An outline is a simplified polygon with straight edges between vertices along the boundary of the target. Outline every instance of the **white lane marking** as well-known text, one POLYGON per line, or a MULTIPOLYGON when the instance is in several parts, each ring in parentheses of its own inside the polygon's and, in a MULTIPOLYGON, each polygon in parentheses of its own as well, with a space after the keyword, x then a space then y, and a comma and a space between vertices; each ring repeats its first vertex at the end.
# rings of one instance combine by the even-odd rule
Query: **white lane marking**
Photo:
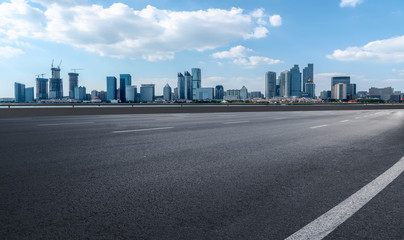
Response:
POLYGON ((312 129, 320 128, 328 126, 329 125, 321 125, 317 126, 309 127, 312 129))
POLYGON ((404 156, 398 162, 378 177, 342 202, 327 212, 304 227, 287 238, 286 240, 304 239, 319 240, 325 237, 354 214, 372 199, 392 182, 401 174, 404 172, 404 156))
POLYGON ((72 122, 70 123, 56 123, 42 124, 38 124, 38 126, 52 126, 67 125, 72 125, 87 124, 91 124, 95 122, 72 122))
POLYGON ((348 122, 350 120, 343 120, 339 122, 345 123, 343 122, 348 122))
POLYGON ((142 129, 126 130, 117 131, 113 131, 113 133, 123 133, 136 132, 149 131, 158 130, 171 129, 175 127, 159 127, 161 128, 156 128, 142 129))
POLYGON ((223 122, 223 124, 232 124, 245 123, 250 122, 248 121, 238 121, 236 122, 223 122))

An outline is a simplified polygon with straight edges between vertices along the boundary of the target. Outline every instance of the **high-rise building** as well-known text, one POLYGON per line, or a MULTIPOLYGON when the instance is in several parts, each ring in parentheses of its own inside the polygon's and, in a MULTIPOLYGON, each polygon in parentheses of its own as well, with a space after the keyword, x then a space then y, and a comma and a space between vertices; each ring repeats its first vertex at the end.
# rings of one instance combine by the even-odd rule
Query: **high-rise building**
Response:
POLYGON ((126 90, 126 86, 130 86, 132 81, 131 81, 132 79, 130 74, 120 74, 120 98, 121 102, 126 102, 126 94, 125 96, 126 90))
POLYGON ((219 100, 223 100, 224 94, 224 89, 222 85, 217 85, 215 88, 215 99, 219 100))
POLYGON ((239 100, 240 98, 240 90, 238 89, 228 89, 226 92, 226 93, 223 99, 226 100, 239 100))
POLYGON ((262 98, 262 94, 261 91, 251 91, 249 94, 251 99, 257 99, 262 98))
POLYGON ((91 99, 97 98, 99 94, 97 90, 92 90, 91 93, 91 99))
POLYGON ((172 90, 168 83, 167 83, 163 89, 163 99, 166 101, 171 101, 172 99, 172 95, 171 97, 172 90))
POLYGON ((199 68, 192 68, 192 91, 193 99, 197 99, 196 90, 197 88, 201 88, 201 69, 199 68))
POLYGON ((310 78, 311 80, 311 82, 314 83, 314 69, 313 64, 308 64, 308 66, 303 69, 303 92, 306 93, 306 82, 307 84, 310 78))
POLYGON ((48 79, 42 78, 36 78, 36 98, 39 100, 48 99, 48 79))
POLYGON ((178 88, 176 88, 178 87, 174 88, 173 95, 173 100, 177 100, 178 98, 178 88))
POLYGON ((196 90, 196 94, 197 98, 194 100, 212 100, 214 97, 214 88, 197 88, 196 90))
POLYGON ((338 83, 334 85, 333 84, 332 93, 332 99, 343 100, 348 99, 348 94, 347 96, 348 90, 348 85, 344 83, 338 83))
POLYGON ((248 99, 248 91, 246 87, 244 85, 240 90, 240 99, 244 100, 248 99))
POLYGON ((276 74, 275 72, 267 71, 265 75, 265 97, 268 99, 272 98, 276 96, 276 74))
POLYGON ((117 81, 116 77, 112 76, 108 76, 107 78, 106 76, 107 84, 107 97, 106 101, 109 101, 118 99, 117 96, 117 81))
POLYGON ((356 96, 356 84, 351 83, 350 86, 350 99, 354 99, 356 96))
POLYGON ((79 74, 77 73, 68 73, 69 79, 69 98, 73 99, 75 98, 74 94, 75 90, 74 92, 75 87, 79 86, 78 85, 78 78, 79 74))
POLYGON ((316 96, 315 95, 315 85, 314 83, 310 81, 310 78, 309 81, 305 84, 305 88, 306 90, 305 95, 309 98, 313 98, 313 100, 316 96))
POLYGON ((51 69, 52 73, 52 77, 49 80, 49 98, 52 99, 59 99, 63 98, 63 83, 61 78, 60 77, 60 72, 61 70, 59 66, 54 68, 52 63, 52 67, 51 69))
POLYGON ((25 102, 33 102, 34 100, 34 87, 27 87, 29 88, 25 88, 25 102))
MULTIPOLYGON (((77 86, 74 91, 75 91, 74 95, 76 100, 85 100, 87 99, 86 88, 81 86, 77 86)), ((90 94, 90 98, 91 100, 91 96, 90 94)))
POLYGON ((295 97, 301 97, 302 95, 301 87, 302 85, 301 77, 301 73, 298 65, 294 65, 294 67, 290 69, 290 80, 291 78, 290 84, 291 82, 290 89, 290 96, 295 97))
POLYGON ((334 95, 334 93, 333 86, 339 83, 343 83, 347 85, 346 88, 347 86, 346 92, 347 90, 347 98, 344 99, 351 99, 351 97, 350 92, 351 94, 350 85, 350 76, 336 76, 331 78, 331 97, 333 99, 341 99, 336 97, 338 96, 334 95))
POLYGON ((107 101, 107 92, 105 91, 100 91, 99 93, 98 91, 98 96, 101 101, 103 102, 107 101))
POLYGON ((185 84, 185 99, 192 100, 193 95, 192 92, 192 78, 191 74, 187 71, 184 72, 185 84))
POLYGON ((291 78, 290 71, 284 71, 280 73, 280 78, 279 82, 280 88, 280 94, 278 94, 282 97, 290 97, 291 95, 291 78))
POLYGON ((141 84, 140 91, 140 102, 152 102, 154 100, 155 96, 155 85, 153 84, 141 84))
POLYGON ((15 87, 14 91, 15 89, 15 102, 18 103, 24 103, 25 101, 25 84, 23 84, 15 82, 14 87, 15 87))
POLYGON ((178 73, 178 80, 177 84, 178 92, 178 99, 185 99, 186 90, 185 87, 185 78, 183 74, 182 73, 178 73))
POLYGON ((132 103, 136 102, 137 90, 137 86, 126 86, 125 93, 126 98, 126 102, 128 102, 132 103))
POLYGON ((394 92, 394 88, 390 87, 380 88, 371 87, 369 90, 369 95, 374 96, 380 96, 380 99, 383 100, 389 100, 392 94, 393 96, 394 92))

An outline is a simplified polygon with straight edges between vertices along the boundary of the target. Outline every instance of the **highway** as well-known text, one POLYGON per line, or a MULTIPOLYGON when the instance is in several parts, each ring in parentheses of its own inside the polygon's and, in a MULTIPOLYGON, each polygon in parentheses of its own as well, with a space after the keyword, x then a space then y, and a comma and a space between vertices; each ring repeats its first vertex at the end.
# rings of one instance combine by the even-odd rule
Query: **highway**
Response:
POLYGON ((60 116, 44 116, 0 118, 0 235, 2 239, 322 239, 404 239, 404 176, 403 172, 404 154, 404 110, 385 109, 356 111, 305 111, 147 114, 60 116))

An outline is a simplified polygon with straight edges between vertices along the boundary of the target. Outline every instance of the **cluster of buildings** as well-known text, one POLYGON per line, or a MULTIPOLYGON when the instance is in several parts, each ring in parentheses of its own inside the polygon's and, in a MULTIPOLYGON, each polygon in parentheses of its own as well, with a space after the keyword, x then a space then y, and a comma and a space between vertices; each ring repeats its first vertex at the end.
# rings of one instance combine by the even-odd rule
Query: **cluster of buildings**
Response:
POLYGON ((378 99, 386 101, 402 101, 404 95, 390 87, 384 88, 370 88, 369 92, 363 91, 356 92, 356 84, 351 82, 350 76, 336 76, 331 78, 331 90, 322 91, 318 99, 315 94, 314 71, 314 65, 310 63, 301 72, 298 65, 294 65, 291 69, 281 72, 278 77, 276 72, 265 72, 265 93, 263 94, 259 91, 250 91, 244 86, 240 89, 224 89, 223 85, 218 85, 214 87, 202 87, 201 68, 192 68, 190 72, 186 71, 177 74, 177 86, 173 90, 167 83, 163 89, 163 95, 155 96, 155 84, 141 84, 139 88, 132 84, 132 76, 128 74, 120 74, 118 79, 114 76, 106 76, 106 91, 99 91, 93 90, 89 94, 84 86, 79 86, 79 74, 75 71, 81 69, 76 69, 68 74, 69 82, 69 96, 63 96, 63 81, 60 75, 60 66, 54 67, 52 62, 51 70, 53 75, 48 79, 43 77, 44 73, 36 76, 36 93, 33 87, 27 87, 20 83, 15 83, 15 98, 11 100, 17 103, 32 102, 91 102, 95 103, 108 102, 115 103, 182 102, 219 101, 244 101, 251 100, 256 102, 285 103, 330 101, 365 99, 378 99))

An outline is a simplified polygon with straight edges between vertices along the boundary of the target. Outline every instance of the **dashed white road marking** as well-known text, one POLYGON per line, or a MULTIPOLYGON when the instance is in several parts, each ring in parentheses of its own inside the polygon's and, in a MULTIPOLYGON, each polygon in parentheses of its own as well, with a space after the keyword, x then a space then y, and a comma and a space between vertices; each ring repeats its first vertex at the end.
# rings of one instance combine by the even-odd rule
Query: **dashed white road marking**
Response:
POLYGON ((73 125, 88 124, 92 124, 95 122, 66 122, 64 123, 54 123, 42 124, 38 124, 38 126, 52 126, 67 125, 73 125))
POLYGON ((341 122, 342 123, 350 121, 348 120, 343 120, 339 122, 341 122))
POLYGON ((339 204, 304 227, 287 238, 286 240, 308 239, 315 240, 319 240, 325 237, 354 214, 384 189, 400 175, 404 172, 404 156, 398 162, 378 177, 355 193, 339 204))
POLYGON ((154 128, 142 129, 126 130, 117 131, 113 131, 113 133, 123 133, 136 132, 149 131, 160 130, 171 129, 175 127, 161 127, 159 128, 154 128))
POLYGON ((223 124, 232 124, 245 123, 250 122, 248 121, 238 121, 236 122, 223 122, 223 124))
POLYGON ((328 126, 329 125, 321 125, 317 126, 309 127, 312 129, 320 128, 328 126))

